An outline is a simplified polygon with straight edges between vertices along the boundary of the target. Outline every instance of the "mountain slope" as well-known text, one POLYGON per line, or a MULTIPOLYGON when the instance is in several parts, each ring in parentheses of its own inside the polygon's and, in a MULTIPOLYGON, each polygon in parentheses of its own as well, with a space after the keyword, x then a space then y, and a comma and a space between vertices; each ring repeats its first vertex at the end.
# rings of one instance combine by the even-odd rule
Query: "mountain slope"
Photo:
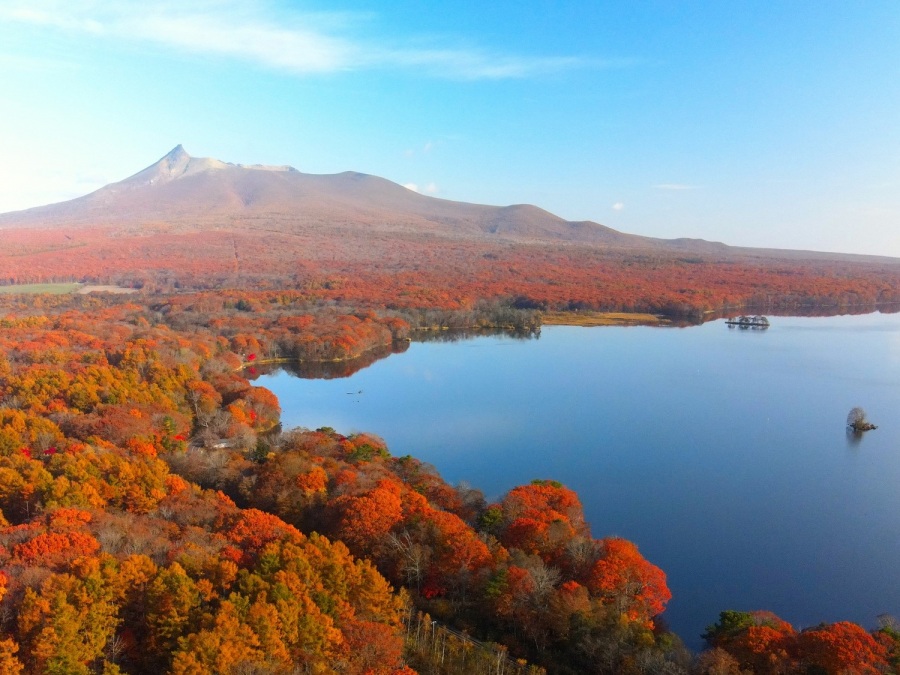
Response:
POLYGON ((449 201, 419 194, 383 178, 352 172, 329 175, 304 174, 293 168, 236 165, 209 158, 193 158, 179 145, 157 162, 127 179, 104 187, 88 195, 69 201, 0 215, 0 228, 29 227, 115 226, 132 228, 164 222, 182 232, 210 228, 263 226, 268 230, 292 232, 308 227, 336 226, 365 228, 369 230, 418 232, 450 237, 574 241, 634 246, 653 245, 654 240, 623 234, 593 222, 570 222, 529 204, 500 207, 449 201))

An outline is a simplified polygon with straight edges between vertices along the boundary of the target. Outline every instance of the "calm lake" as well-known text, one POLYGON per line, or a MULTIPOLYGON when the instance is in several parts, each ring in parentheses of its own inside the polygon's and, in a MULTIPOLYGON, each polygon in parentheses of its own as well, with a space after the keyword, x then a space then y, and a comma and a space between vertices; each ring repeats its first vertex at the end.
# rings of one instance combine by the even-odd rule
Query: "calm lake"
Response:
POLYGON ((515 485, 537 478, 558 479, 579 493, 595 537, 619 535, 637 543, 643 555, 665 570, 673 596, 665 618, 692 648, 700 645, 699 634, 726 609, 770 609, 799 628, 825 621, 852 620, 873 628, 880 613, 900 614, 900 314, 876 314, 822 318, 774 317, 768 331, 729 329, 722 320, 691 328, 545 327, 539 338, 483 337, 463 341, 417 343, 344 379, 301 379, 282 372, 260 377, 255 383, 270 388, 282 402, 284 428, 330 426, 342 432, 369 431, 385 438, 393 455, 410 454, 431 463, 453 484, 464 480, 494 499, 515 485), (844 426, 849 409, 861 405, 879 428, 859 438, 849 437, 844 426))

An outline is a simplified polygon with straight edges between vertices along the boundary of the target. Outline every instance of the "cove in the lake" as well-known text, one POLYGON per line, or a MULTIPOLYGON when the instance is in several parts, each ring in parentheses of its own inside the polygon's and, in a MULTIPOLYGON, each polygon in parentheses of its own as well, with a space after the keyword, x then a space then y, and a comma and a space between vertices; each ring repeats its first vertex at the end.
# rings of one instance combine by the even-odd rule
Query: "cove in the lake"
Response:
POLYGON ((699 646, 699 634, 726 609, 770 609, 799 628, 825 621, 852 620, 871 628, 880 613, 900 613, 900 313, 822 318, 775 318, 766 331, 729 330, 721 320, 690 328, 543 328, 539 338, 482 337, 464 341, 413 343, 405 353, 392 355, 342 379, 300 379, 283 372, 262 376, 255 382, 271 389, 281 401, 284 426, 330 426, 342 432, 369 431, 385 438, 393 455, 411 454, 434 465, 449 482, 465 481, 492 498, 535 478, 558 479, 578 492, 595 536, 620 535, 636 542, 644 556, 665 570, 673 598, 664 617, 691 647, 699 646), (879 428, 861 437, 846 433, 846 416, 853 406, 862 406, 879 428))

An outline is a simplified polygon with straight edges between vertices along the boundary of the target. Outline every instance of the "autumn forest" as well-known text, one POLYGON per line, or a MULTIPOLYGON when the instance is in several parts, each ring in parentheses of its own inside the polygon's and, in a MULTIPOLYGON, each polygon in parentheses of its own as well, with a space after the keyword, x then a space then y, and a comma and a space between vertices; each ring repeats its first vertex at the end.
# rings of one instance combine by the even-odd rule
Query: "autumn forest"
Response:
MULTIPOLYGON (((0 628, 1 673, 461 673, 836 673, 899 672, 900 626, 888 619, 873 631, 844 621, 798 631, 769 611, 726 611, 710 620, 704 652, 692 655, 659 617, 671 596, 664 573, 627 540, 592 534, 576 494, 553 480, 539 479, 511 490, 493 504, 474 488, 446 484, 432 468, 411 457, 394 457, 378 436, 363 434, 345 436, 329 428, 282 430, 277 398, 248 379, 259 364, 273 360, 344 362, 403 343, 438 316, 417 310, 355 309, 298 291, 219 291, 160 295, 0 296, 0 628)), ((531 325, 541 317, 533 310, 481 303, 468 322, 531 325)))

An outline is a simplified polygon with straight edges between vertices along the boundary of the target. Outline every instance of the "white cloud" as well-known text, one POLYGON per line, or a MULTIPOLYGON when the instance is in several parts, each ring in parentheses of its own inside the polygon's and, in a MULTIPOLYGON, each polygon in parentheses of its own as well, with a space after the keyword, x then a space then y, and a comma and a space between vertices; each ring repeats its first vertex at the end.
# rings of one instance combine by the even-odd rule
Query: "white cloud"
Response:
POLYGON ((616 211, 620 211, 624 210, 625 206, 624 202, 619 201, 619 202, 614 203, 611 208, 616 211))
POLYGON ((430 182, 423 187, 421 187, 416 183, 410 182, 403 184, 403 187, 415 192, 432 195, 438 193, 439 189, 435 182, 430 182))
POLYGON ((693 190, 700 189, 701 186, 686 184, 668 183, 663 184, 659 184, 654 186, 656 189, 674 191, 693 190))
POLYGON ((352 37, 366 21, 366 15, 342 12, 308 13, 278 11, 264 0, 199 0, 193 3, 135 0, 14 0, 0 10, 0 19, 43 26, 105 38, 151 43, 185 52, 209 54, 244 60, 270 68, 301 74, 380 69, 408 69, 432 76, 462 79, 492 79, 519 78, 585 67, 618 67, 631 64, 627 60, 607 61, 567 56, 526 56, 505 54, 485 49, 448 47, 424 48, 413 46, 413 37, 388 44, 352 37))

